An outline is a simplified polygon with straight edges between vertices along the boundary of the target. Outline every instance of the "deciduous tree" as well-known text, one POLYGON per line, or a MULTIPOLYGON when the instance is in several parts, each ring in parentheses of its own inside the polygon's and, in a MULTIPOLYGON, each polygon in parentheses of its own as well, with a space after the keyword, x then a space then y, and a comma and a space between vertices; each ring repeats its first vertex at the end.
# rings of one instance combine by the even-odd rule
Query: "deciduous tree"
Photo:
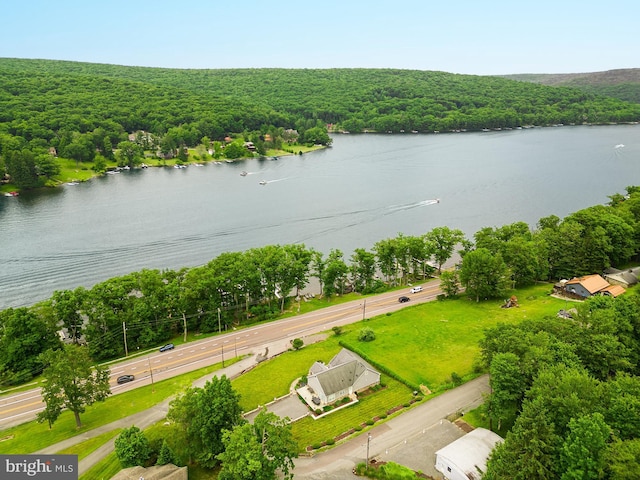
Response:
POLYGON ((54 423, 65 408, 74 413, 77 428, 81 428, 80 414, 84 412, 87 406, 99 401, 104 401, 111 392, 109 384, 109 369, 100 365, 93 367, 86 348, 74 345, 66 345, 62 350, 49 350, 42 355, 46 365, 43 375, 46 380, 43 384, 42 395, 46 405, 45 409, 38 414, 38 421, 48 421, 50 426, 54 423))
POLYGON ((232 387, 229 379, 224 375, 220 378, 215 376, 205 384, 204 388, 189 388, 181 395, 171 402, 168 414, 168 418, 176 422, 184 433, 190 455, 195 458, 203 466, 210 468, 217 464, 216 456, 224 451, 223 439, 223 430, 230 430, 244 422, 239 401, 240 396, 232 387))
POLYGON ((293 479, 293 459, 297 457, 297 444, 293 437, 288 419, 282 419, 264 409, 255 418, 253 424, 248 423, 234 427, 231 431, 225 431, 223 438, 224 452, 218 455, 218 459, 222 462, 222 468, 219 476, 219 480, 273 480, 280 477, 275 473, 280 471, 284 479, 293 479))
POLYGON ((136 426, 123 429, 114 442, 115 452, 123 468, 127 468, 135 466, 144 466, 151 454, 151 448, 148 440, 144 433, 136 426))
POLYGON ((500 254, 492 255, 486 248, 480 248, 469 252, 464 256, 460 271, 460 280, 462 284, 466 289, 467 293, 478 301, 482 298, 491 298, 500 297, 507 290, 509 283, 509 274, 508 269, 500 254))

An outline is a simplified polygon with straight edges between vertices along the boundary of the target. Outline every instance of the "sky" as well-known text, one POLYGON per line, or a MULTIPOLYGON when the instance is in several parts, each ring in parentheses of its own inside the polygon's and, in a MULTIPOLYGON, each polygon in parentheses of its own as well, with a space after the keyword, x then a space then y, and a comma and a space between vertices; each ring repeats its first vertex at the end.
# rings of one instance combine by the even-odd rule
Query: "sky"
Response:
POLYGON ((150 67, 208 69, 234 68, 385 68, 440 71, 477 75, 495 75, 521 73, 576 73, 640 67, 640 2, 636 0, 607 1, 545 0, 512 1, 450 0, 314 0, 239 0, 223 2, 219 0, 0 0, 0 57, 49 59, 150 67))

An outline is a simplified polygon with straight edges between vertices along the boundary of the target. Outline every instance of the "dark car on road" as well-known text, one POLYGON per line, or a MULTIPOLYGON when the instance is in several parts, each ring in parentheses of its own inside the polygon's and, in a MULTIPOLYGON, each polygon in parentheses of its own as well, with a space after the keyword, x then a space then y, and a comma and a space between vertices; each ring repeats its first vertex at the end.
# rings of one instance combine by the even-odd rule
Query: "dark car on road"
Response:
POLYGON ((158 350, 161 352, 163 352, 174 349, 174 344, 170 343, 163 346, 158 350))
POLYGON ((410 298, 406 296, 402 296, 397 300, 401 303, 404 303, 410 301, 410 298))
POLYGON ((117 378, 117 382, 118 384, 122 384, 130 382, 134 380, 135 379, 134 375, 123 375, 117 378))

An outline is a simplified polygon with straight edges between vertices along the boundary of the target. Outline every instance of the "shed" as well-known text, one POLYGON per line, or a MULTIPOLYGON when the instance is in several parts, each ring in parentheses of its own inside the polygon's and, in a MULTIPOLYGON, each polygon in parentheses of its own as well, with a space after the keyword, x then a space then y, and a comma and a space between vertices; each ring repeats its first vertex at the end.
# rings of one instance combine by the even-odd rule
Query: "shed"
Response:
POLYGON ((622 286, 618 285, 610 285, 604 289, 600 291, 601 294, 610 296, 614 297, 617 297, 622 294, 626 291, 622 286))
POLYGON ((480 480, 486 469, 486 464, 490 454, 496 445, 504 440, 501 437, 492 431, 482 428, 477 428, 469 433, 446 446, 436 452, 436 459, 435 468, 448 480, 480 480))

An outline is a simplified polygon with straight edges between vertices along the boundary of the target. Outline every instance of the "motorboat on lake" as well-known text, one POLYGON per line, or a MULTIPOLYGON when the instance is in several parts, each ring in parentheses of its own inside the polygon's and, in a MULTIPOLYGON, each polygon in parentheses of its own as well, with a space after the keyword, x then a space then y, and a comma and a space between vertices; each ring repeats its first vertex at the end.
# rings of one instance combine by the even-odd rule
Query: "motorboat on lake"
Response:
POLYGON ((267 181, 263 180, 258 183, 261 185, 266 185, 267 183, 267 181))
POLYGON ((240 174, 240 176, 247 176, 248 173, 246 171, 242 171, 240 174))
POLYGON ((19 192, 15 191, 11 191, 4 194, 4 196, 9 197, 15 197, 19 196, 19 192))

